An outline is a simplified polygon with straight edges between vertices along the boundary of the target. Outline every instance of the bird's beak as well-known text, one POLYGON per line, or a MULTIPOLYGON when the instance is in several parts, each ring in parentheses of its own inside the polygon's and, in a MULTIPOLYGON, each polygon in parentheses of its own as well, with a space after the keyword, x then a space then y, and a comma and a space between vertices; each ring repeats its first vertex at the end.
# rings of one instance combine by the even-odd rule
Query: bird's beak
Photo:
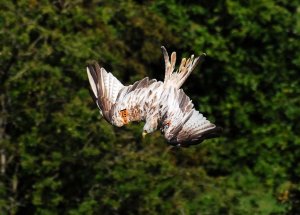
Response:
POLYGON ((147 134, 147 132, 145 131, 142 132, 142 136, 144 139, 147 134))

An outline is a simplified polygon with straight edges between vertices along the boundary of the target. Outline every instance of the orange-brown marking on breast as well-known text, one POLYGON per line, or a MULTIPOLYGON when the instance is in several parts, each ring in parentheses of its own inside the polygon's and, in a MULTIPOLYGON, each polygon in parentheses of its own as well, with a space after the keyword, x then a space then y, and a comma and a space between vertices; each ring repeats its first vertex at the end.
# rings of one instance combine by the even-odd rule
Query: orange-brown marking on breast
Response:
POLYGON ((165 124, 165 125, 170 126, 171 122, 172 121, 167 121, 165 124))
POLYGON ((169 121, 167 121, 162 124, 161 131, 163 133, 168 129, 171 124, 171 123, 170 119, 169 121))
POLYGON ((119 112, 121 117, 122 117, 122 119, 124 123, 124 124, 128 124, 129 123, 128 120, 128 114, 129 116, 128 111, 127 109, 124 109, 119 112))

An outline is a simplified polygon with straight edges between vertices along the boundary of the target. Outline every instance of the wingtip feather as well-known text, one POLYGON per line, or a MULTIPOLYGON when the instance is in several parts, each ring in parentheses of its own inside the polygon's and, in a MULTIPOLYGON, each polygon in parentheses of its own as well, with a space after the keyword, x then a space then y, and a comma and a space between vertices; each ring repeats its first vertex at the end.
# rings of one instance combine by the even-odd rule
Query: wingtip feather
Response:
POLYGON ((94 79, 88 66, 87 68, 87 73, 90 85, 93 93, 96 98, 98 97, 96 84, 95 82, 97 81, 95 80, 94 79))

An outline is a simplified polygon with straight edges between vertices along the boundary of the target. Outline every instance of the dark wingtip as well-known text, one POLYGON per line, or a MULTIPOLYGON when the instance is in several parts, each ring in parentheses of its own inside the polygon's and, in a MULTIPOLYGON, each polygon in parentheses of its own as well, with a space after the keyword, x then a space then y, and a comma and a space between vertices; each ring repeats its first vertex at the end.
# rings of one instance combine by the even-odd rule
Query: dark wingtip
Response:
POLYGON ((199 57, 199 63, 202 64, 204 62, 207 55, 206 53, 202 53, 199 57))
POLYGON ((90 60, 86 63, 86 67, 89 68, 97 66, 95 65, 99 65, 99 64, 96 60, 90 60))
POLYGON ((215 128, 208 130, 202 133, 201 137, 192 141, 184 143, 181 143, 181 147, 188 147, 190 146, 199 144, 203 142, 204 140, 213 138, 220 137, 223 131, 223 128, 218 126, 215 127, 215 128))
POLYGON ((92 61, 90 62, 85 66, 89 69, 89 71, 94 74, 96 73, 96 71, 97 66, 98 66, 100 65, 96 62, 98 61, 92 61))
POLYGON ((203 133, 203 134, 200 139, 201 140, 209 139, 213 138, 218 137, 222 134, 223 130, 221 127, 217 126, 216 127, 203 133))
POLYGON ((163 46, 161 46, 162 52, 164 56, 164 57, 166 61, 166 57, 167 59, 169 57, 168 54, 168 53, 165 47, 163 46))

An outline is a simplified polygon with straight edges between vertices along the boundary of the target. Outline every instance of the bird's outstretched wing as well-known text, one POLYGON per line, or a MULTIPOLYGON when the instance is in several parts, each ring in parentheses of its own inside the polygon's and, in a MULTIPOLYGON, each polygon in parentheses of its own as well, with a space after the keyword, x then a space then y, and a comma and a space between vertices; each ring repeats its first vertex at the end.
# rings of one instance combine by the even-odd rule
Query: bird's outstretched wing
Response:
POLYGON ((221 127, 217 127, 216 125, 212 123, 208 120, 200 113, 194 109, 193 108, 193 112, 191 116, 188 121, 184 124, 181 130, 178 134, 175 143, 181 143, 181 146, 188 146, 198 144, 202 142, 203 140, 211 138, 220 136, 222 129, 221 127))
POLYGON ((87 71, 92 93, 91 94, 101 113, 108 122, 119 127, 127 124, 132 121, 138 121, 145 120, 146 115, 150 112, 157 110, 158 106, 156 92, 158 89, 162 87, 163 83, 159 82, 154 79, 145 78, 132 84, 134 85, 125 86, 110 73, 96 63, 88 66, 87 71))
POLYGON ((100 112, 103 116, 108 122, 111 122, 112 112, 111 113, 112 108, 115 103, 120 90, 124 88, 124 85, 116 78, 110 73, 107 72, 104 68, 99 66, 97 62, 87 67, 87 71, 88 77, 92 92, 91 95, 96 104, 100 110, 100 112))
POLYGON ((221 129, 213 124, 208 120, 200 113, 193 108, 192 102, 182 89, 178 90, 174 88, 170 88, 165 95, 163 100, 161 100, 160 110, 161 122, 161 130, 164 134, 165 137, 170 144, 175 145, 187 146, 197 144, 201 142, 205 139, 211 138, 220 135, 221 129))

